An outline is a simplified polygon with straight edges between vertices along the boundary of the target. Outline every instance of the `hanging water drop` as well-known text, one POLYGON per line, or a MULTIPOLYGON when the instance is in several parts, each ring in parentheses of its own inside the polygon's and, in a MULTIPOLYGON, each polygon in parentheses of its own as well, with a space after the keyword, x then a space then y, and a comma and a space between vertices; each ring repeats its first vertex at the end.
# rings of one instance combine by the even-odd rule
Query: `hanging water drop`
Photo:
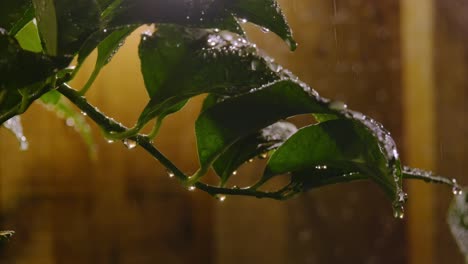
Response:
POLYGON ((220 202, 224 202, 226 200, 226 196, 224 195, 218 195, 217 198, 220 202))
POLYGON ((453 183, 452 192, 454 195, 462 195, 463 193, 462 189, 458 184, 456 179, 452 179, 452 185, 453 183))
POLYGON ((72 118, 70 117, 66 119, 66 125, 70 127, 74 126, 75 124, 75 120, 72 118))
POLYGON ((404 217, 404 208, 401 206, 396 206, 394 209, 394 217, 399 219, 403 219, 404 217))
POLYGON ((22 151, 26 151, 29 147, 29 143, 26 138, 27 137, 23 136, 20 139, 20 150, 22 151))
POLYGON ((124 139, 123 144, 129 149, 133 149, 137 146, 137 142, 133 140, 129 139, 124 139))
POLYGON ((173 178, 175 175, 173 171, 169 170, 166 171, 166 172, 169 177, 169 178, 173 178))
POLYGON ((463 193, 462 189, 458 186, 453 186, 452 191, 453 194, 456 195, 462 195, 463 193))

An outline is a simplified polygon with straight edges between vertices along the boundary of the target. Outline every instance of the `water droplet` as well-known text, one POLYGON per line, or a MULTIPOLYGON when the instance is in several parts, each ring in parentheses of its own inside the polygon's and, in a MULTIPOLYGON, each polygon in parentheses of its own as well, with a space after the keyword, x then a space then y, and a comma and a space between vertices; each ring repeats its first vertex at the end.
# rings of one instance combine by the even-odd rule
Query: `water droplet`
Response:
POLYGON ((462 195, 463 193, 462 189, 458 186, 453 186, 452 189, 452 193, 455 195, 462 195))
POLYGON ((20 150, 22 151, 26 151, 29 147, 29 143, 26 138, 27 137, 23 136, 20 139, 20 150))
POLYGON ((81 114, 84 116, 87 116, 87 113, 82 111, 81 110, 81 114))
POLYGON ((103 29, 103 32, 106 33, 107 33, 107 29, 103 29))
POLYGON ((226 196, 224 195, 218 195, 217 198, 220 202, 224 202, 226 200, 226 196))
POLYGON ((137 146, 137 142, 133 140, 129 139, 125 139, 124 138, 123 143, 128 149, 133 149, 137 146))
POLYGON ((262 32, 267 33, 271 31, 267 28, 265 27, 264 27, 261 28, 262 32))
POLYGON ((329 105, 330 109, 338 111, 341 111, 347 109, 347 105, 343 102, 339 101, 332 101, 329 105))
POLYGON ((321 170, 324 170, 328 168, 326 165, 319 165, 314 168, 321 170))
POLYGON ((251 69, 252 71, 256 71, 259 65, 259 62, 257 60, 253 60, 251 63, 251 69))
POLYGON ((189 186, 188 189, 189 191, 193 191, 197 188, 194 186, 189 186))
POLYGON ((233 171, 232 174, 233 176, 237 175, 237 171, 233 171))
POLYGON ((166 173, 168 174, 169 178, 173 178, 175 176, 174 172, 170 171, 172 170, 167 170, 166 173))
POLYGON ((403 219, 404 217, 404 208, 401 206, 396 206, 394 209, 394 217, 399 219, 403 219))
POLYGON ((408 198, 408 194, 402 191, 398 193, 398 202, 400 203, 404 203, 406 202, 408 198))
POLYGON ((264 153, 263 153, 258 156, 260 160, 261 159, 265 159, 268 158, 268 153, 266 152, 264 153))
POLYGON ((70 127, 74 126, 75 125, 75 121, 74 119, 70 117, 71 118, 67 118, 66 121, 66 125, 70 127))
POLYGON ((106 142, 110 144, 114 143, 115 141, 112 139, 106 139, 106 142))
POLYGON ((249 158, 248 163, 252 163, 254 160, 255 159, 250 159, 249 158))
POLYGON ((458 184, 456 179, 452 179, 453 186, 452 189, 452 193, 455 195, 462 195, 463 193, 462 189, 458 184))
POLYGON ((190 18, 190 16, 187 16, 186 19, 189 20, 190 18))
POLYGON ((240 18, 242 19, 239 19, 240 23, 244 24, 248 22, 248 20, 244 18, 240 18))

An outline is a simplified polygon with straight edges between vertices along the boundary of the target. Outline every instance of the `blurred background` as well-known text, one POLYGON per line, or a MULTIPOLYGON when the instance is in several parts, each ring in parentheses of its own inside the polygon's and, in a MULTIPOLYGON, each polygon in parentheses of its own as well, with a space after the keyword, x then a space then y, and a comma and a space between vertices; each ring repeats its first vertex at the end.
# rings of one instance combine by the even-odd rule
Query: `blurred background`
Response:
MULTIPOLYGON (((170 179, 161 165, 140 149, 128 150, 121 143, 107 144, 93 124, 98 149, 97 160, 90 159, 86 145, 71 127, 39 105, 33 105, 23 117, 25 132, 30 142, 30 150, 20 153, 16 139, 4 130, 0 130, 0 230, 16 230, 14 238, 0 253, 0 263, 36 264, 79 263, 205 263, 209 264, 252 263, 367 263, 435 263, 463 263, 463 258, 451 236, 446 221, 446 214, 452 195, 450 188, 422 183, 405 182, 409 200, 404 221, 394 219, 389 201, 374 183, 364 182, 332 186, 313 191, 286 202, 229 197, 223 204, 199 191, 189 192, 174 180, 170 179)), ((457 178, 462 185, 468 185, 467 167, 468 99, 468 0, 282 0, 281 4, 300 45, 295 53, 289 52, 285 44, 272 34, 246 24, 250 38, 269 54, 325 96, 346 102, 350 108, 360 111, 382 122, 391 132, 400 147, 401 155, 406 164, 432 170, 444 176, 457 178)), ((89 100, 106 113, 129 126, 134 123, 147 100, 139 67, 137 48, 140 33, 145 29, 138 29, 97 79, 88 96, 89 100)), ((184 171, 194 172, 198 165, 193 127, 203 96, 194 100, 181 112, 167 119, 156 142, 157 146, 184 171)), ((250 182, 261 170, 261 164, 254 164, 240 170, 234 181, 240 184, 250 182)), ((94 60, 90 59, 73 85, 79 89, 92 71, 94 60)))

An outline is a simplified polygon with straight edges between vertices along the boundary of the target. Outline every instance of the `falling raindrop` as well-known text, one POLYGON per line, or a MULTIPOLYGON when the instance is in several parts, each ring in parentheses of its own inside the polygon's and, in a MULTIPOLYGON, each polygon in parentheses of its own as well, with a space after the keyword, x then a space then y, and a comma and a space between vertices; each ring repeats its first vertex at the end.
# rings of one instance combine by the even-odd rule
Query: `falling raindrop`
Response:
POLYGON ((124 138, 123 143, 128 149, 133 149, 137 146, 137 142, 133 140, 129 139, 125 139, 124 138))

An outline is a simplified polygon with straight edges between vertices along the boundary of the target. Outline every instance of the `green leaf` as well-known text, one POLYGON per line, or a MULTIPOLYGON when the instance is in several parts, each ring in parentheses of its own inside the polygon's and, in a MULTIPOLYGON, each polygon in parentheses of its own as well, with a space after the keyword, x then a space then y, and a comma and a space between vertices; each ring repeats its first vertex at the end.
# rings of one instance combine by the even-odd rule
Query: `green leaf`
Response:
POLYGON ((105 12, 104 19, 109 28, 121 26, 138 24, 139 25, 151 23, 162 24, 174 24, 199 28, 216 28, 230 31, 236 33, 241 34, 244 32, 237 22, 224 6, 221 0, 187 1, 160 0, 158 1, 134 0, 123 0, 114 2, 105 12))
POLYGON ((281 145, 284 141, 297 131, 297 129, 292 123, 282 121, 274 124, 248 136, 238 141, 232 145, 214 162, 213 167, 215 171, 221 178, 221 187, 225 184, 229 178, 241 165, 255 157, 261 155, 266 152, 276 148, 281 145))
POLYGON ((243 38, 237 35, 222 31, 189 29, 173 26, 160 26, 157 32, 152 35, 143 35, 139 50, 142 71, 148 93, 151 99, 141 115, 138 124, 142 126, 155 117, 164 113, 169 114, 168 110, 194 96, 207 92, 223 95, 230 95, 244 92, 280 78, 271 68, 272 63, 257 54, 257 49, 243 38))
POLYGON ((8 31, 11 35, 15 35, 17 31, 25 25, 29 21, 32 19, 34 13, 32 12, 31 5, 31 0, 4 0, 0 2, 0 27, 8 31), (25 18, 25 16, 27 21, 25 22, 23 18, 25 18))
POLYGON ((12 117, 25 111, 33 101, 46 91, 46 88, 55 81, 55 74, 57 70, 64 67, 67 63, 67 59, 50 57, 43 54, 27 51, 22 49, 16 39, 0 32, 0 61, 0 76, 3 76, 0 80, 0 124, 12 117))
POLYGON ((57 116, 65 120, 67 125, 74 128, 76 132, 80 135, 87 146, 89 151, 89 155, 94 159, 96 155, 96 145, 94 141, 90 126, 84 117, 80 112, 76 111, 74 107, 66 99, 65 101, 63 97, 57 90, 52 90, 47 93, 41 96, 41 100, 47 109, 55 112, 57 116))
MULTIPOLYGON (((98 51, 98 56, 96 62, 95 67, 89 79, 81 91, 85 92, 89 89, 103 67, 111 61, 112 57, 116 54, 118 50, 123 44, 127 36, 133 32, 138 26, 123 27, 125 28, 114 29, 111 33, 107 35, 105 31, 104 33, 106 37, 99 43, 97 47, 98 51)), ((85 57, 89 55, 89 51, 87 47, 83 50, 80 50, 78 60, 78 67, 80 67, 85 57)))
POLYGON ((461 195, 456 195, 453 200, 450 207, 448 212, 448 216, 447 220, 452 234, 461 252, 465 256, 465 260, 468 261, 468 188, 464 187, 461 195))
POLYGON ((358 121, 350 119, 337 119, 302 128, 273 153, 266 167, 264 175, 264 181, 276 175, 291 173, 294 181, 302 183, 305 189, 316 187, 332 183, 348 181, 347 177, 355 175, 364 176, 377 182, 392 199, 396 198, 398 187, 394 175, 394 169, 388 166, 389 162, 386 156, 381 150, 379 141, 368 128, 358 121))
POLYGON ((291 50, 296 50, 297 44, 293 38, 291 30, 276 0, 227 0, 228 9, 237 17, 253 23, 257 25, 273 32, 283 39, 287 43, 291 50))
POLYGON ((19 45, 25 50, 26 50, 37 53, 42 52, 42 47, 36 23, 33 19, 23 27, 15 36, 15 37, 18 41, 19 45))
POLYGON ((55 73, 59 69, 67 65, 63 58, 54 58, 38 53, 31 52, 23 50, 15 39, 0 32, 0 59, 0 76, 3 76, 0 80, 0 91, 7 89, 17 89, 32 85, 36 83, 44 81, 55 73))
POLYGON ((74 55, 79 49, 83 43, 93 32, 98 30, 100 25, 100 10, 98 5, 95 0, 83 0, 79 1, 65 0, 56 1, 52 0, 32 0, 36 11, 36 16, 39 30, 45 51, 50 55, 54 56, 63 55, 74 55))
POLYGON ((233 144, 241 139, 282 119, 296 115, 308 113, 334 113, 328 107, 328 103, 320 98, 313 90, 308 87, 290 80, 283 80, 265 86, 243 95, 233 97, 216 104, 202 112, 196 122, 196 131, 199 157, 202 170, 206 170, 221 154, 233 144))

